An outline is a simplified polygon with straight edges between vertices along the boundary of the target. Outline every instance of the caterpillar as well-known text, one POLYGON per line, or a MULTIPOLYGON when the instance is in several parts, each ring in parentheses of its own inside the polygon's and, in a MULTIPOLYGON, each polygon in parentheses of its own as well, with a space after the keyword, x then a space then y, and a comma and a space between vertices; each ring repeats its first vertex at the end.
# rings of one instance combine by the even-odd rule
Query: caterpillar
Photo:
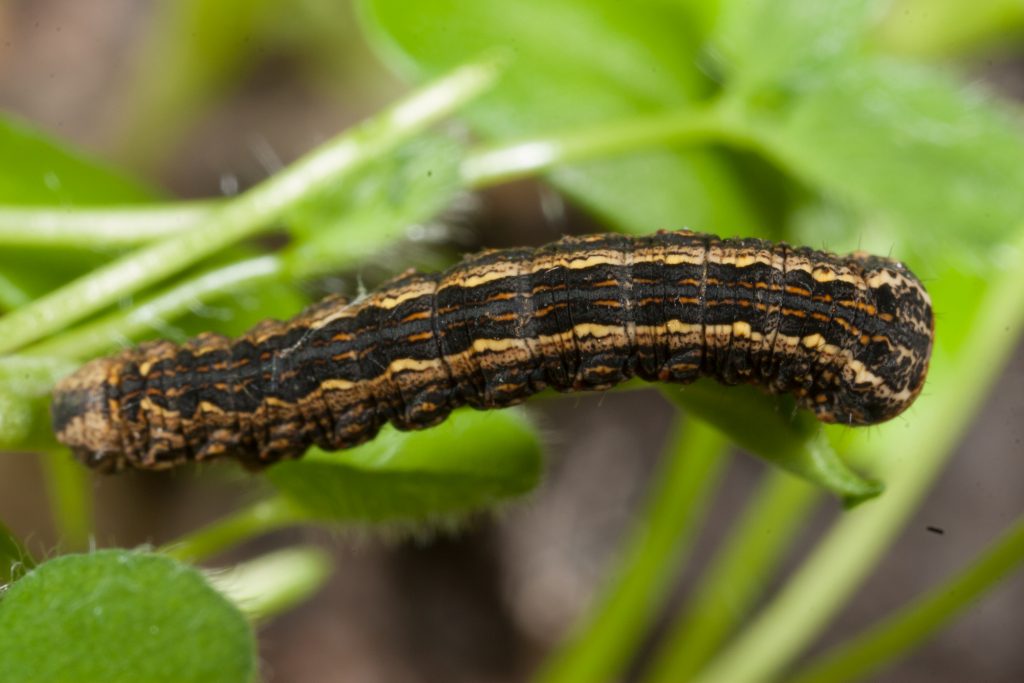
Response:
POLYGON ((919 280, 898 261, 859 252, 845 256, 756 239, 725 239, 686 230, 636 237, 608 234, 566 238, 542 247, 481 251, 437 274, 410 271, 354 301, 331 295, 288 321, 266 320, 235 340, 208 332, 181 345, 155 340, 87 363, 55 387, 51 413, 57 438, 87 464, 102 471, 167 469, 186 462, 231 456, 252 469, 302 455, 311 444, 329 450, 351 447, 370 439, 389 421, 400 429, 421 429, 440 423, 455 407, 496 408, 518 403, 547 387, 561 391, 602 390, 635 376, 648 381, 687 383, 706 375, 726 384, 753 383, 774 394, 788 393, 823 421, 866 426, 900 415, 922 390, 935 331, 929 296, 919 280))

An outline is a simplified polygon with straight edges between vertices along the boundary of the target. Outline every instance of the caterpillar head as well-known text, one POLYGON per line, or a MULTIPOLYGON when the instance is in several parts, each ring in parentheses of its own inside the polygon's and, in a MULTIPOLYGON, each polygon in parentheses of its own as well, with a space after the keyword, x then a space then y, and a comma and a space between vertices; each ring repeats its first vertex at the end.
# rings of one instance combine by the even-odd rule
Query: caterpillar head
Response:
POLYGON ((841 370, 844 390, 838 392, 842 397, 833 408, 832 421, 848 424, 875 424, 895 417, 911 405, 923 387, 931 354, 934 332, 934 321, 930 298, 920 280, 901 263, 891 259, 856 252, 851 258, 861 270, 865 287, 865 307, 861 314, 859 335, 852 347, 851 356, 841 370))

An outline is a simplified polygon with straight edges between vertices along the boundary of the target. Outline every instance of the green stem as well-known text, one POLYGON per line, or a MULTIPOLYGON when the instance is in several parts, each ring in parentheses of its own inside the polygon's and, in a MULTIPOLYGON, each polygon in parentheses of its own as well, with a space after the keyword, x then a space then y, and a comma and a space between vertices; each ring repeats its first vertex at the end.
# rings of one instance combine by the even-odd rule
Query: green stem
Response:
POLYGON ((7 246, 44 246, 94 248, 106 248, 138 245, 175 235, 208 220, 221 203, 218 199, 192 202, 178 202, 169 204, 116 206, 99 208, 93 207, 0 207, 0 244, 7 246))
POLYGON ((747 506, 742 518, 728 535, 725 547, 720 549, 704 571, 701 581, 692 591, 692 602, 687 612, 679 618, 659 648, 646 681, 650 683, 670 683, 690 680, 749 611, 775 573, 786 551, 807 520, 807 513, 821 498, 820 489, 781 470, 774 469, 766 475, 754 500, 747 506))
POLYGON ((681 144, 725 142, 748 148, 756 143, 741 133, 741 128, 732 125, 719 107, 711 105, 595 126, 581 131, 503 144, 471 152, 462 164, 461 175, 466 185, 472 188, 484 187, 543 172, 561 165, 630 152, 648 147, 681 144))
POLYGON ((198 302, 205 302, 217 296, 223 296, 244 286, 249 286, 278 277, 282 271, 281 258, 275 254, 253 258, 209 271, 174 286, 127 311, 114 312, 97 320, 45 340, 26 349, 24 353, 71 358, 89 358, 105 351, 114 345, 129 343, 135 336, 154 330, 160 330, 166 323, 190 310, 198 302))
POLYGON ((791 683, 837 683, 861 679, 918 645, 971 605, 974 601, 1024 564, 1024 518, 1020 518, 1004 535, 977 560, 955 577, 890 616, 864 633, 826 653, 790 679, 791 683))
POLYGON ((331 564, 329 556, 319 548, 289 548, 270 553, 228 569, 211 571, 207 576, 210 583, 235 603, 251 620, 263 620, 280 613, 309 597, 324 583, 330 574, 331 564))
POLYGON ((66 451, 60 450, 43 453, 42 458, 54 523, 63 548, 69 551, 79 551, 88 548, 93 532, 93 505, 91 493, 91 479, 87 470, 70 458, 66 451))
MULTIPOLYGON (((547 171, 561 165, 627 153, 647 147, 674 144, 725 142, 740 147, 756 147, 757 141, 743 134, 740 127, 732 124, 725 108, 713 106, 642 117, 595 126, 585 130, 501 144, 470 151, 461 166, 461 176, 468 187, 479 188, 547 171)), ((185 233, 211 223, 214 218, 231 200, 210 199, 197 201, 150 205, 121 205, 106 207, 0 207, 0 244, 18 246, 54 246, 103 248, 139 245, 185 233)))
POLYGON ((0 319, 0 353, 13 350, 39 339, 91 314, 116 300, 177 272, 228 245, 255 234, 270 225, 288 208, 349 176, 370 161, 387 153, 406 140, 457 109, 492 85, 499 73, 499 62, 490 60, 461 68, 421 89, 376 117, 353 128, 304 157, 276 175, 226 203, 188 231, 140 249, 16 310, 0 319))
MULTIPOLYGON (((872 569, 915 508, 976 413, 986 392, 1012 351, 1024 324, 1024 262, 1001 272, 977 295, 981 300, 966 337, 954 357, 942 357, 943 347, 935 347, 929 381, 931 385, 956 389, 922 395, 915 404, 913 430, 901 424, 880 428, 858 447, 868 450, 886 442, 889 457, 876 460, 885 466, 881 475, 887 482, 887 493, 871 503, 844 514, 775 598, 727 649, 719 654, 697 680, 701 683, 761 682, 774 679, 814 639, 872 569)), ((1024 243, 1018 243, 1013 253, 1024 254, 1024 243)), ((850 435, 850 439, 866 437, 850 435)))
MULTIPOLYGON (((547 171, 561 165, 632 152, 647 147, 698 142, 726 142, 742 147, 756 145, 755 141, 743 135, 717 107, 704 107, 598 125, 585 130, 501 144, 470 151, 461 166, 461 176, 468 187, 479 188, 547 171)), ((62 246, 103 248, 139 245, 180 234, 210 223, 212 217, 232 200, 202 200, 161 205, 51 208, 47 207, 0 207, 0 244, 19 246, 62 246)))
POLYGON ((161 551, 174 558, 186 562, 195 562, 206 558, 258 535, 302 522, 305 518, 302 512, 282 497, 275 497, 258 502, 164 546, 161 551))
POLYGON ((639 523, 633 531, 621 564, 603 593, 596 601, 589 620, 540 672, 538 680, 548 683, 607 681, 618 679, 658 612, 679 566, 683 563, 704 514, 707 502, 722 470, 725 441, 718 431, 698 420, 689 420, 670 442, 669 451, 661 473, 655 476, 656 488, 639 523))

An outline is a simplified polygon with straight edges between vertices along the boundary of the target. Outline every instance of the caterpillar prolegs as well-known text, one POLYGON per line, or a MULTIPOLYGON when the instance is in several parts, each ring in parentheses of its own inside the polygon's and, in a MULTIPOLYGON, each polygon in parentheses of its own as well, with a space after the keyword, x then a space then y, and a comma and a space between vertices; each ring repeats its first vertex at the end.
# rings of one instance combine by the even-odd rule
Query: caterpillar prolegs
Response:
POLYGON ((706 375, 726 384, 753 383, 772 393, 790 393, 822 421, 864 426, 890 419, 909 407, 924 383, 933 339, 933 319, 929 297, 919 280, 899 262, 862 253, 845 256, 755 239, 723 239, 686 230, 636 237, 608 234, 566 238, 543 247, 482 251, 437 274, 408 273, 351 302, 330 296, 288 321, 267 320, 235 340, 208 332, 180 346, 167 341, 150 342, 89 363, 56 386, 52 410, 56 436, 87 464, 109 472, 125 468, 164 469, 189 461, 233 456, 252 468, 299 456, 312 444, 328 449, 348 448, 370 439, 389 421, 402 430, 425 428, 440 422, 456 407, 496 408, 514 404, 545 388, 567 391, 605 389, 634 376, 650 381, 687 383, 706 375))

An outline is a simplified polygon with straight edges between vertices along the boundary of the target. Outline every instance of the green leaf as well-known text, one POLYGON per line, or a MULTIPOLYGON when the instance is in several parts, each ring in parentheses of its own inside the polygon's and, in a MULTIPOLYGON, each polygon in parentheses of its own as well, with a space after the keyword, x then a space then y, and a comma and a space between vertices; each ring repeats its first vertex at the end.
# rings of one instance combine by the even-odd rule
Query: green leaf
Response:
POLYGON ((463 408, 440 425, 421 432, 401 432, 388 426, 373 440, 357 448, 330 453, 313 449, 301 460, 281 463, 267 470, 268 480, 288 499, 314 517, 331 521, 412 521, 471 512, 531 490, 538 481, 542 465, 537 437, 526 419, 516 410, 478 412, 463 408))
POLYGON ((239 682, 253 680, 256 668, 255 642, 252 630, 238 609, 210 586, 197 570, 163 556, 122 550, 109 550, 86 555, 66 555, 44 563, 13 584, 0 601, 0 680, 11 683, 148 681, 239 682))
POLYGON ((721 52, 730 78, 729 87, 751 89, 759 86, 785 83, 792 88, 797 87, 803 78, 812 78, 826 66, 847 60, 862 41, 875 0, 835 0, 819 3, 802 0, 725 0, 712 40, 721 52))
POLYGON ((726 433, 737 445, 754 454, 842 497, 849 507, 881 494, 883 488, 880 484, 866 479, 850 469, 829 443, 820 425, 809 412, 796 410, 794 400, 789 397, 768 397, 754 387, 744 385, 725 387, 707 379, 681 388, 667 388, 663 391, 672 401, 726 433))
POLYGON ((826 71, 797 96, 759 106, 747 112, 756 135, 787 168, 811 184, 883 220, 869 227, 860 246, 885 253, 896 245, 898 253, 909 247, 921 254, 950 253, 950 243, 971 247, 975 255, 993 257, 994 247, 1007 239, 1024 211, 1024 138, 1019 123, 990 97, 926 68, 878 59, 863 59, 852 65, 826 71))
MULTIPOLYGON (((527 0, 511 3, 500 0, 448 0, 426 3, 408 3, 397 0, 364 0, 361 4, 363 23, 374 46, 394 67, 419 77, 437 72, 488 48, 508 48, 514 57, 508 72, 495 89, 466 111, 466 117, 479 132, 491 139, 506 139, 574 130, 607 121, 627 120, 638 115, 688 107, 714 87, 693 65, 699 57, 700 37, 686 7, 654 1, 624 4, 610 0, 527 0)), ((662 149, 562 168, 550 175, 555 184, 614 225, 636 232, 690 225, 753 232, 760 223, 737 181, 720 159, 705 151, 662 149)))
POLYGON ((142 202, 151 199, 155 196, 151 189, 134 180, 67 148, 34 129, 7 116, 0 115, 0 158, 12 163, 0 164, 0 204, 17 205, 77 205, 142 202))
POLYGON ((1024 27, 1024 4, 1017 0, 975 0, 969 3, 962 0, 898 0, 888 5, 885 18, 879 32, 879 39, 885 48, 897 52, 932 58, 956 55, 960 53, 997 50, 1010 44, 1024 27))
MULTIPOLYGON (((0 115, 0 159, 12 161, 0 165, 0 204, 29 206, 40 205, 97 205, 117 203, 138 203, 155 198, 155 192, 141 183, 84 156, 27 125, 7 116, 0 115)), ((52 289, 59 283, 80 275, 104 260, 101 254, 84 251, 4 248, 0 253, 0 268, 7 289, 15 293, 10 303, 22 303, 52 289)))
POLYGON ((1024 139, 1017 115, 988 95, 936 70, 872 55, 864 40, 878 4, 873 0, 845 0, 812 4, 797 0, 734 0, 728 3, 714 40, 726 57, 728 74, 725 97, 733 126, 758 140, 760 152, 828 197, 850 204, 872 220, 842 245, 874 251, 934 255, 951 242, 969 247, 969 256, 991 257, 994 246, 1004 241, 1024 210, 1024 139))

